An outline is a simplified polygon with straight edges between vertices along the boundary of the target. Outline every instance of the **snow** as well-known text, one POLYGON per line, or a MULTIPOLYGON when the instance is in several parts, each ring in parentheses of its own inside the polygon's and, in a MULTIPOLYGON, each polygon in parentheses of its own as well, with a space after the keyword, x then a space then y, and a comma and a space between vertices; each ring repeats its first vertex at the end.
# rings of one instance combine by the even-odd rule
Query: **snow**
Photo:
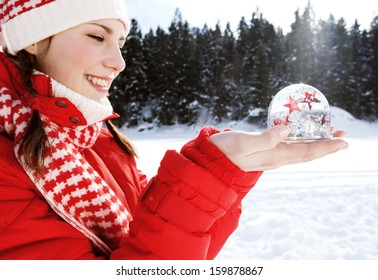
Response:
MULTIPOLYGON (((239 227, 229 239, 217 258, 219 260, 245 260, 249 259, 272 260, 372 260, 378 257, 378 123, 369 123, 358 120, 343 110, 332 106, 332 122, 335 127, 345 129, 348 133, 346 138, 349 143, 348 149, 308 163, 287 166, 264 173, 256 185, 243 201, 243 212, 239 227)), ((150 177, 155 174, 161 159, 167 149, 179 150, 184 143, 196 136, 201 125, 191 127, 179 126, 152 129, 139 132, 135 129, 124 129, 123 131, 133 142, 139 154, 139 168, 150 177)), ((220 129, 227 127, 254 131, 263 129, 243 123, 229 123, 215 126, 220 129)))

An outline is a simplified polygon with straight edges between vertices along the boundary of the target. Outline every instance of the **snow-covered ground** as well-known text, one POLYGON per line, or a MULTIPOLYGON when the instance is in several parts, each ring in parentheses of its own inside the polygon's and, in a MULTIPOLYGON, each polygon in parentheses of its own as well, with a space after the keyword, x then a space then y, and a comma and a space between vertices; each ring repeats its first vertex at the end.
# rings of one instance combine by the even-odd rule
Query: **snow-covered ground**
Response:
MULTIPOLYGON (((264 260, 297 259, 305 260, 364 259, 378 260, 378 123, 371 124, 354 119, 349 113, 337 108, 332 108, 332 122, 335 127, 345 129, 348 134, 346 138, 350 144, 348 149, 308 163, 282 167, 276 170, 265 172, 254 188, 245 199, 243 205, 243 213, 238 230, 231 236, 226 245, 218 256, 218 260, 257 259, 264 260)), ((146 130, 140 133, 135 130, 122 130, 134 143, 139 155, 139 168, 150 177, 155 174, 161 159, 167 149, 179 149, 188 140, 196 136, 199 127, 175 127, 146 130)), ((243 123, 230 123, 216 126, 220 129, 227 127, 253 131, 262 130, 243 123)))

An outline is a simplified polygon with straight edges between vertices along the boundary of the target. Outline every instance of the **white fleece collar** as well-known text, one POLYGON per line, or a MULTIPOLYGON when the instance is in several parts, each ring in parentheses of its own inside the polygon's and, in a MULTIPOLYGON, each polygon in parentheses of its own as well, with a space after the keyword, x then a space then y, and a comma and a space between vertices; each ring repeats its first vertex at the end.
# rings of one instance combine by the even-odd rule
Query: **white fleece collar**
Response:
POLYGON ((89 125, 105 120, 113 115, 113 109, 111 104, 109 100, 105 97, 99 102, 95 101, 72 90, 60 83, 52 79, 51 78, 52 84, 52 88, 54 96, 55 97, 67 98, 70 101, 76 106, 86 119, 88 125, 89 125))
POLYGON ((113 108, 108 98, 104 97, 98 102, 91 99, 69 88, 45 74, 37 70, 34 70, 33 73, 38 75, 42 74, 50 78, 54 97, 65 98, 72 102, 83 115, 87 121, 87 125, 91 125, 100 122, 109 118, 116 115, 113 111, 113 108))

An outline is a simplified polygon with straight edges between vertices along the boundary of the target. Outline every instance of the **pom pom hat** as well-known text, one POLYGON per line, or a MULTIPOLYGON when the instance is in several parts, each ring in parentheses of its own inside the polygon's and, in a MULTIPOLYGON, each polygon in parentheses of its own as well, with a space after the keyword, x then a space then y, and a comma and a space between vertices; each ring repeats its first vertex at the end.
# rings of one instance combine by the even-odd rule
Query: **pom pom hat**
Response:
POLYGON ((125 0, 6 0, 0 2, 0 34, 3 38, 0 37, 0 44, 7 49, 8 52, 14 55, 19 51, 29 46, 53 35, 83 23, 96 20, 111 18, 115 18, 120 20, 124 23, 127 34, 129 30, 129 24, 125 0))

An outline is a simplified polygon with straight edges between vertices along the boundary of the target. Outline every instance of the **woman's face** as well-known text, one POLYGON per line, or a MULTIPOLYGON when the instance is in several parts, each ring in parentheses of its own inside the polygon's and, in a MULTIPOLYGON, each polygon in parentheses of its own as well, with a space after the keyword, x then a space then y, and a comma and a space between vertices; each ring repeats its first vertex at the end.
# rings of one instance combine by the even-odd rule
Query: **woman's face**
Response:
POLYGON ((99 101, 109 95, 109 89, 113 80, 117 77, 119 73, 125 69, 125 63, 120 52, 126 40, 126 33, 125 28, 122 22, 116 19, 103 19, 82 24, 70 29, 54 35, 48 42, 44 41, 39 42, 36 46, 37 51, 35 52, 37 67, 38 69, 69 88, 95 101, 99 101))

